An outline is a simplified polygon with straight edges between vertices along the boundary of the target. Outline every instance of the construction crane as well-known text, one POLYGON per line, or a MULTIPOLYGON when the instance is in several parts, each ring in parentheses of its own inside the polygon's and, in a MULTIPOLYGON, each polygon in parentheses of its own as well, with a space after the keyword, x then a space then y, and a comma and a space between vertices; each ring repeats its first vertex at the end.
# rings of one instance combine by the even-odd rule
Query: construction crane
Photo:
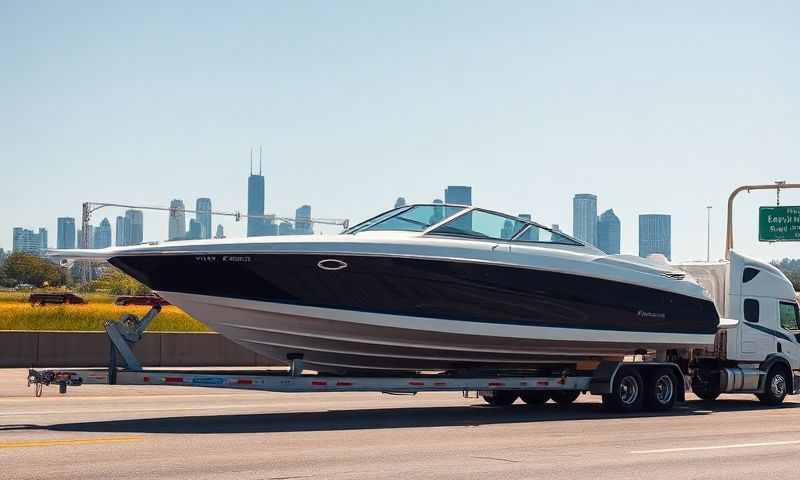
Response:
MULTIPOLYGON (((273 214, 258 215, 252 214, 244 214, 239 211, 203 211, 165 207, 131 205, 118 203, 100 202, 83 202, 82 207, 80 247, 86 249, 90 248, 91 241, 88 227, 93 213, 101 208, 110 207, 126 208, 131 209, 169 212, 172 217, 178 213, 203 214, 232 217, 238 222, 243 218, 252 218, 293 223, 300 219, 303 223, 340 226, 344 229, 349 228, 349 219, 327 218, 298 218, 284 217, 273 214)), ((91 266, 83 265, 81 269, 81 275, 84 283, 89 281, 91 266)))

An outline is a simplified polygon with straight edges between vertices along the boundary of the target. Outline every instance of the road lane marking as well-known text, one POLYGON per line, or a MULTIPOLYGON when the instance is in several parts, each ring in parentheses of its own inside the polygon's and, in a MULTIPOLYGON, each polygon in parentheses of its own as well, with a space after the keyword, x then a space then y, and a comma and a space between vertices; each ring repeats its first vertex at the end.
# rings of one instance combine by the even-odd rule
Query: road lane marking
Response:
POLYGON ((773 446, 795 445, 800 444, 800 440, 795 440, 791 441, 764 442, 756 443, 708 446, 690 447, 662 449, 646 450, 632 451, 629 453, 638 454, 670 453, 696 451, 715 450, 728 449, 766 447, 773 446))
POLYGON ((0 443, 0 449, 21 448, 56 446, 65 446, 88 445, 126 442, 144 440, 144 436, 125 436, 121 437, 103 437, 80 439, 66 439, 44 440, 30 440, 10 442, 4 442, 0 443))

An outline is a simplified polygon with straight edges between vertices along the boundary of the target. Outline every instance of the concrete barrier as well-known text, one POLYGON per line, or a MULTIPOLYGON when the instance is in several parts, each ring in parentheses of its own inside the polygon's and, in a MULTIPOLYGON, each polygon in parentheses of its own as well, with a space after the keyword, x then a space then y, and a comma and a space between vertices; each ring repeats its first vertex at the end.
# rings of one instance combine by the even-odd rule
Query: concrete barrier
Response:
MULTIPOLYGON (((24 331, 0 331, 0 367, 7 368, 30 367, 91 367, 108 365, 110 351, 109 340, 104 332, 24 331)), ((158 367, 220 366, 224 367, 247 366, 276 366, 278 363, 249 351, 216 333, 193 333, 147 332, 141 342, 136 345, 134 352, 144 367, 158 367)))

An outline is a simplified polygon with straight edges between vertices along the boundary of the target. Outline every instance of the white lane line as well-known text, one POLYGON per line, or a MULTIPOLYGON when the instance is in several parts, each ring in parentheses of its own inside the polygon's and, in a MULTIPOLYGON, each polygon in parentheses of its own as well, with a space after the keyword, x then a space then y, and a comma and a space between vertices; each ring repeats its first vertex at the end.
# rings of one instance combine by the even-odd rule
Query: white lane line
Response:
POLYGON ((717 450, 725 449, 748 448, 791 445, 800 444, 800 440, 794 440, 792 441, 786 441, 766 442, 742 444, 708 446, 690 447, 679 448, 661 449, 647 450, 631 451, 632 454, 643 454, 666 453, 685 452, 694 451, 717 450))

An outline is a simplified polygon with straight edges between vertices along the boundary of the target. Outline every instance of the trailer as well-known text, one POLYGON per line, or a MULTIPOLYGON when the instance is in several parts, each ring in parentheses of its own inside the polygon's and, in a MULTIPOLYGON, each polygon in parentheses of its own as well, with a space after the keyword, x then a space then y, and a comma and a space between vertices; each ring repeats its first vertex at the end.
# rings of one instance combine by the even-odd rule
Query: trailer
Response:
POLYGON ((40 397, 44 386, 57 385, 62 395, 69 388, 89 384, 162 385, 227 388, 281 392, 379 392, 399 394, 439 391, 453 391, 482 397, 491 406, 509 406, 519 399, 530 405, 539 405, 551 400, 562 405, 569 405, 583 393, 601 395, 605 406, 620 412, 664 411, 685 400, 685 393, 691 391, 702 399, 713 400, 723 393, 754 394, 765 405, 778 405, 789 395, 800 393, 800 310, 791 284, 781 272, 771 265, 731 252, 731 261, 680 265, 681 269, 704 286, 715 303, 722 319, 713 344, 689 350, 641 351, 631 357, 546 365, 522 371, 462 371, 336 375, 305 372, 301 356, 287 358, 290 367, 283 371, 252 371, 248 372, 144 369, 134 354, 134 347, 162 306, 156 304, 142 319, 126 314, 119 321, 108 321, 105 326, 111 349, 107 368, 29 370, 28 383, 40 397))

